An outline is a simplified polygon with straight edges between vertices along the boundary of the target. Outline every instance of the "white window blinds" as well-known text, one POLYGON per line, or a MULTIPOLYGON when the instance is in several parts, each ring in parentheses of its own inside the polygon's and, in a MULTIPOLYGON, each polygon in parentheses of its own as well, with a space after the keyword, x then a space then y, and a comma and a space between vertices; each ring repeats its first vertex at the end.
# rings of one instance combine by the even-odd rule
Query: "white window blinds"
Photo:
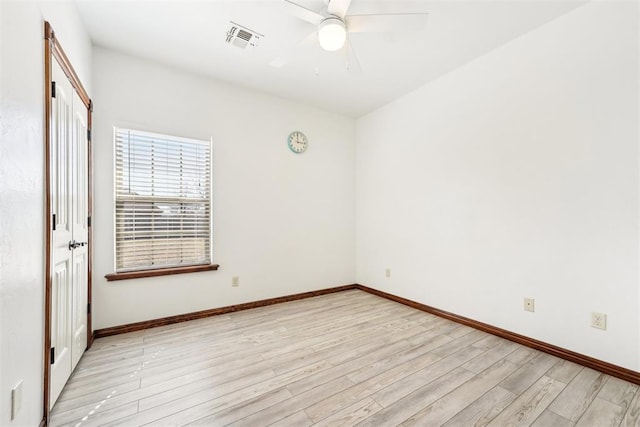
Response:
POLYGON ((211 143, 209 142, 116 128, 115 133, 115 255, 117 272, 211 264, 211 143))

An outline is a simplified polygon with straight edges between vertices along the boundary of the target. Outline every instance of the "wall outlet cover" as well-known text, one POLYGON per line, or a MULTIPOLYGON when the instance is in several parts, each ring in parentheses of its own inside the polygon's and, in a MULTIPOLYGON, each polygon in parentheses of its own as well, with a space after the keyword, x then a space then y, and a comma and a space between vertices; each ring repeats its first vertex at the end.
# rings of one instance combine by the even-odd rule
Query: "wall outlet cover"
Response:
POLYGON ((593 312, 591 314, 591 325, 594 329, 595 328, 603 330, 606 330, 607 316, 607 315, 603 313, 593 312))
POLYGON ((535 310, 535 300, 532 298, 524 298, 524 309, 525 311, 534 312, 535 310))

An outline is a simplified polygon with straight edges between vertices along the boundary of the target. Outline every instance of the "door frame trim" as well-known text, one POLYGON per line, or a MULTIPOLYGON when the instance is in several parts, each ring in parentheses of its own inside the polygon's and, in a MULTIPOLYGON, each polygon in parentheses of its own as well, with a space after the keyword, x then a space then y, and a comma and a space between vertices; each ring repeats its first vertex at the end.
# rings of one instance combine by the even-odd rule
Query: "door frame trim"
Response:
MULTIPOLYGON (((52 86, 52 65, 54 60, 59 64, 67 78, 87 109, 87 130, 91 136, 93 103, 77 75, 71 63, 60 44, 51 25, 48 21, 44 21, 44 110, 45 177, 45 281, 44 315, 43 382, 43 417, 41 425, 45 426, 49 424, 50 412, 49 406, 50 400, 50 380, 51 312, 51 286, 52 282, 51 269, 52 228, 50 162, 51 158, 51 122, 52 100, 51 96, 52 86)), ((87 153, 88 159, 88 216, 92 218, 93 204, 92 189, 93 185, 92 164, 92 137, 88 141, 87 153)), ((92 259, 93 255, 92 246, 92 220, 88 227, 88 269, 87 298, 88 304, 92 305, 92 259)), ((87 349, 91 347, 93 340, 91 310, 87 312, 87 349)))

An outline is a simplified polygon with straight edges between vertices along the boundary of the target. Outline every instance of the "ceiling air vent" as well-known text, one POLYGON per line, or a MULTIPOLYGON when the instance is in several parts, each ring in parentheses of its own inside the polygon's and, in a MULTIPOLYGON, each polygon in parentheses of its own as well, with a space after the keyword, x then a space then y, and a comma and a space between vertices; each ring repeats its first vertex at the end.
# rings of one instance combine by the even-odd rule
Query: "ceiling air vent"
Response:
POLYGON ((248 28, 231 21, 231 26, 226 34, 226 42, 232 45, 242 49, 252 48, 256 47, 260 39, 265 36, 248 28))

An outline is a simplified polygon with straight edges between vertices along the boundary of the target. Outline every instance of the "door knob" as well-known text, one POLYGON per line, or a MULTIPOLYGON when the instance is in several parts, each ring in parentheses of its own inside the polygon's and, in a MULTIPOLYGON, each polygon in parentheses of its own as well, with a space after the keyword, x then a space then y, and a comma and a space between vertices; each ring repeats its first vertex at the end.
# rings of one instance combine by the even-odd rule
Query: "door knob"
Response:
POLYGON ((74 240, 73 240, 69 242, 68 246, 69 250, 72 250, 77 248, 80 247, 88 245, 88 242, 78 242, 74 240))

